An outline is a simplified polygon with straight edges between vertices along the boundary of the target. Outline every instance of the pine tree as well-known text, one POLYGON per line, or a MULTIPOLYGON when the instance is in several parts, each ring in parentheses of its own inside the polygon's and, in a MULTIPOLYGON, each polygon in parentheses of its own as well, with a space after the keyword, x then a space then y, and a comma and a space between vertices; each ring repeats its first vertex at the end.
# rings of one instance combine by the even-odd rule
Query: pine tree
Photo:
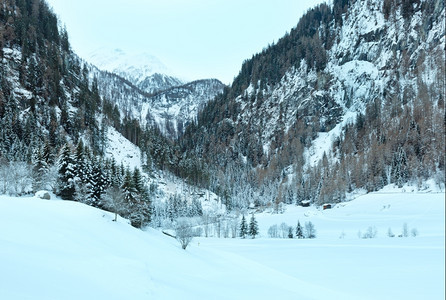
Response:
POLYGON ((125 174, 121 188, 124 196, 124 199, 125 203, 129 204, 134 202, 135 198, 136 190, 135 190, 132 176, 131 172, 128 168, 125 170, 125 174))
POLYGON ((254 215, 253 213, 252 216, 250 220, 249 227, 249 235, 254 239, 257 234, 258 236, 259 230, 258 225, 254 215))
POLYGON ((150 222, 151 212, 151 205, 149 201, 141 199, 140 195, 135 187, 134 175, 127 167, 125 174, 122 185, 121 187, 124 199, 123 210, 123 216, 128 218, 130 221, 132 226, 139 228, 143 227, 150 222))
POLYGON ((75 171, 76 180, 80 180, 82 182, 86 182, 86 167, 84 151, 84 147, 82 139, 79 139, 79 141, 77 145, 76 150, 74 157, 75 171))
POLYGON ((52 150, 52 148, 48 141, 46 141, 43 147, 42 151, 42 155, 44 160, 48 166, 54 164, 54 158, 51 148, 52 150))
POLYGON ((74 177, 75 176, 74 171, 73 159, 71 155, 71 151, 69 145, 67 144, 62 148, 58 163, 58 174, 59 172, 58 181, 58 186, 59 194, 63 200, 73 200, 75 192, 74 177))
POLYGON ((104 203, 102 203, 102 196, 105 192, 107 184, 106 185, 106 180, 103 173, 101 163, 94 159, 92 163, 92 169, 91 176, 89 176, 89 205, 97 207, 102 207, 104 203))
POLYGON ((288 238, 292 239, 294 237, 293 234, 293 227, 291 226, 289 227, 288 238))
POLYGON ((296 229, 296 233, 295 236, 299 239, 303 239, 304 237, 303 230, 301 225, 299 221, 298 221, 296 229))
POLYGON ((248 228, 246 220, 244 215, 243 214, 240 226, 240 237, 245 238, 248 232, 248 228))
POLYGON ((135 190, 137 194, 134 208, 136 211, 138 223, 137 227, 139 228, 144 226, 149 223, 150 223, 151 219, 152 211, 152 205, 149 192, 146 186, 143 181, 143 178, 139 169, 140 168, 135 168, 133 174, 133 182, 135 190))
POLYGON ((189 211, 189 215, 190 217, 201 216, 203 215, 203 210, 202 205, 200 200, 194 198, 192 201, 189 211))
POLYGON ((39 147, 34 154, 33 163, 33 168, 32 172, 33 182, 32 180, 33 191, 36 192, 37 190, 44 189, 45 182, 44 181, 45 174, 48 172, 48 168, 49 168, 47 163, 45 160, 43 153, 43 149, 39 147))
POLYGON ((145 192, 145 188, 140 170, 136 166, 133 172, 133 185, 136 191, 139 195, 143 194, 145 192))

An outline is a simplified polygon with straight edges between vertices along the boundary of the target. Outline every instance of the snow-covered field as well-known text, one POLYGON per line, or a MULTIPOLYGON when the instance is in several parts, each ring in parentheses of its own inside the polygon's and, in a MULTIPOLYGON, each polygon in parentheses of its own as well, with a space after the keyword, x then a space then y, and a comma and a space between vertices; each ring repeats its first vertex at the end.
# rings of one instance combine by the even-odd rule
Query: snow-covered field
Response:
POLYGON ((178 242, 154 230, 140 231, 129 226, 123 218, 114 223, 110 214, 76 202, 0 196, 0 299, 445 299, 445 193, 393 193, 387 192, 365 195, 326 211, 310 207, 287 206, 285 214, 273 215, 266 213, 257 215, 262 237, 254 239, 237 239, 195 238, 184 252, 178 242), (295 226, 298 219, 303 224, 311 220, 317 231, 317 239, 271 239, 266 236, 270 225, 284 223, 295 226), (419 234, 415 237, 387 237, 388 227, 397 235, 401 233, 405 222, 410 232, 415 228, 419 234), (365 233, 369 227, 376 228, 377 236, 371 239, 358 238, 358 232, 365 233))

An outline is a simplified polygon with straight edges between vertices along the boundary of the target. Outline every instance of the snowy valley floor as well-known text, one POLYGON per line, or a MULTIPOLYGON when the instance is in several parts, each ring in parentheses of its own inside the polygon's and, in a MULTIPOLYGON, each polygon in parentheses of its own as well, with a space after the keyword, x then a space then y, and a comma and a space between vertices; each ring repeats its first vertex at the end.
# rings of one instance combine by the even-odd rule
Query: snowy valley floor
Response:
POLYGON ((311 207, 288 206, 285 214, 273 215, 266 213, 257 215, 262 237, 254 239, 239 239, 195 238, 186 250, 182 250, 177 241, 151 229, 145 232, 132 228, 122 220, 113 223, 111 214, 74 202, 0 196, 0 299, 445 299, 445 193, 385 193, 366 194, 354 200, 324 211, 311 207), (273 239, 266 237, 269 226, 284 222, 295 227, 298 219, 303 224, 311 220, 317 231, 317 239, 273 239), (389 227, 396 236, 402 232, 404 223, 419 234, 415 237, 387 237, 389 227), (377 231, 377 238, 367 239, 357 238, 360 231, 362 236, 371 227, 377 231))

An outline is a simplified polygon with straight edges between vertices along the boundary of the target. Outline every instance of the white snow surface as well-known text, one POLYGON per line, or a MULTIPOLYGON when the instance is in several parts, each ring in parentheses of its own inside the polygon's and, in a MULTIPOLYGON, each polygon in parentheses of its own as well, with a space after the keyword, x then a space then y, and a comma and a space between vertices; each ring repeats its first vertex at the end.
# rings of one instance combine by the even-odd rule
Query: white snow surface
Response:
POLYGON ((314 207, 288 206, 284 214, 256 214, 262 236, 255 239, 239 239, 195 238, 186 250, 182 250, 178 242, 151 228, 143 231, 132 228, 124 218, 114 223, 112 214, 75 202, 67 201, 41 200, 36 197, 22 198, 0 196, 0 299, 356 299, 444 299, 445 287, 445 208, 444 193, 404 193, 400 190, 387 189, 382 192, 364 195, 352 201, 336 205, 333 209, 324 211, 314 207), (268 226, 284 222, 295 226, 298 219, 302 224, 312 221, 317 231, 317 239, 271 239, 266 237, 268 226), (386 237, 388 227, 398 236, 405 222, 410 230, 415 227, 420 234, 415 237, 386 237), (370 225, 376 228, 378 237, 371 239, 358 239, 358 231, 365 232, 370 225))
POLYGON ((307 168, 316 166, 322 159, 324 154, 328 155, 332 152, 330 150, 336 138, 340 137, 343 131, 343 127, 347 125, 355 122, 357 114, 358 113, 350 110, 345 113, 341 122, 336 125, 333 129, 328 132, 319 132, 317 138, 313 140, 311 146, 305 149, 304 155, 307 168))
POLYGON ((126 167, 128 166, 132 171, 136 167, 141 169, 141 152, 139 148, 135 145, 129 141, 121 134, 112 127, 110 125, 107 129, 107 148, 105 154, 107 158, 114 158, 118 166, 122 163, 126 167))

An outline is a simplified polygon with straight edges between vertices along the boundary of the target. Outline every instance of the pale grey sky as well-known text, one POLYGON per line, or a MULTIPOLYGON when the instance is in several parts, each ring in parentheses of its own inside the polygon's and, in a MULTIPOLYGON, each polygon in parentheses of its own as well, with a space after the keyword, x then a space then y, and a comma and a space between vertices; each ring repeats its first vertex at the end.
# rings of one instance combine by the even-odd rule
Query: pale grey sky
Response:
POLYGON ((177 74, 190 80, 205 78, 217 78, 227 84, 237 75, 244 60, 250 58, 272 42, 276 41, 297 24, 301 15, 310 8, 325 1, 317 0, 155 0, 46 0, 67 28, 73 50, 82 57, 99 48, 121 49, 128 52, 146 52, 159 58, 166 66, 177 74))

